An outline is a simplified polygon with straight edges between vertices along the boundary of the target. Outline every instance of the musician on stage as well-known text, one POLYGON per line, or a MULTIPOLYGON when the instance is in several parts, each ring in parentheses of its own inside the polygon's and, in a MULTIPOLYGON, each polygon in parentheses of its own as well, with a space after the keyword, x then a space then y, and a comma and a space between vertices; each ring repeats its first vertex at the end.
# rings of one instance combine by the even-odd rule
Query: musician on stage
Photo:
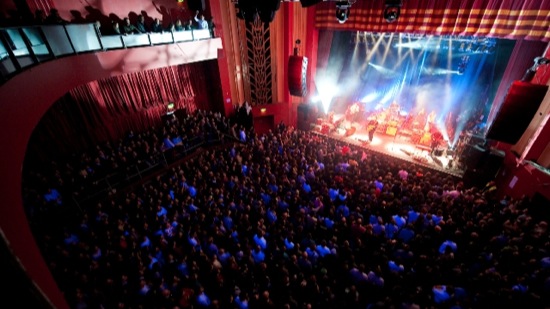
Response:
POLYGON ((437 131, 431 134, 431 155, 433 156, 438 149, 441 144, 442 140, 443 142, 443 137, 441 133, 437 131))
POLYGON ((374 133, 376 130, 379 123, 378 122, 376 118, 372 118, 374 119, 370 120, 367 126, 367 130, 369 138, 369 141, 372 142, 374 134, 374 133))
POLYGON ((362 111, 362 105, 358 104, 360 103, 355 103, 347 107, 347 109, 345 115, 347 120, 351 122, 356 122, 358 119, 362 111))
POLYGON ((427 118, 427 120, 424 129, 425 132, 429 131, 435 122, 436 115, 435 111, 431 111, 427 118))

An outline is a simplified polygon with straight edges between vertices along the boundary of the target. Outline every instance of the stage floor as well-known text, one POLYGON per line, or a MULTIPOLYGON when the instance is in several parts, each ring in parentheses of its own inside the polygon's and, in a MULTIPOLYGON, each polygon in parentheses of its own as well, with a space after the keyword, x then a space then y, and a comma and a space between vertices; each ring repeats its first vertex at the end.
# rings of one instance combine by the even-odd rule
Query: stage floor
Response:
POLYGON ((449 174, 456 177, 462 177, 464 172, 445 151, 437 155, 430 155, 431 150, 430 147, 411 143, 410 138, 405 136, 400 136, 398 132, 395 136, 388 135, 383 132, 376 132, 371 143, 368 139, 368 134, 365 127, 357 123, 353 123, 345 121, 342 126, 348 128, 353 126, 357 129, 353 135, 346 136, 344 130, 335 129, 326 134, 314 130, 315 133, 322 135, 362 147, 369 150, 394 157, 430 169, 449 174))

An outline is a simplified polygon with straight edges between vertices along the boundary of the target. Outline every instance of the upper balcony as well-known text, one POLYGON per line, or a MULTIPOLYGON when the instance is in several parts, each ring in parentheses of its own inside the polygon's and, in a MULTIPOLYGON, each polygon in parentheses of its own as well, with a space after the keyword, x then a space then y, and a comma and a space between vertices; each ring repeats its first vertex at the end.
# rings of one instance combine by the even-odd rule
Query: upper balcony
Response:
POLYGON ((154 46, 179 43, 189 43, 189 50, 195 49, 192 43, 207 40, 214 44, 208 44, 210 52, 193 53, 193 57, 167 64, 168 65, 197 61, 213 59, 217 57, 217 49, 221 47, 221 40, 212 39, 209 30, 197 30, 125 35, 101 35, 97 30, 94 24, 68 24, 66 25, 49 25, 0 28, 0 85, 19 73, 39 64, 63 57, 93 52, 99 52, 132 48, 154 46))

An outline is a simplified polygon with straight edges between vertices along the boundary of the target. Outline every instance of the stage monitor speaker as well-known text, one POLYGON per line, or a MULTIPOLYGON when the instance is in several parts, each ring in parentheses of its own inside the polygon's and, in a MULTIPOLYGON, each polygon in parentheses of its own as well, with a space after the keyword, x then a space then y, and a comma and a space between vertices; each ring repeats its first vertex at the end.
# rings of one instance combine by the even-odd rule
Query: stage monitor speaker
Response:
POLYGON ((189 10, 194 14, 194 12, 198 11, 202 12, 206 9, 205 0, 187 0, 189 10))
POLYGON ((308 59, 305 57, 293 55, 289 57, 288 70, 288 85, 290 94, 294 96, 305 97, 307 94, 307 82, 306 77, 307 75, 308 59))
POLYGON ((461 159, 464 165, 468 169, 479 169, 484 165, 486 155, 487 155, 489 150, 482 147, 478 145, 466 144, 461 159))
POLYGON ((518 81, 514 81, 510 87, 506 96, 489 129, 486 137, 489 139, 506 143, 513 144, 517 143, 529 125, 545 96, 548 89, 548 85, 541 85, 518 81))
POLYGON ((480 169, 484 170, 490 177, 491 174, 494 178, 496 176, 501 167, 504 162, 505 154, 503 151, 496 149, 490 149, 484 158, 483 156, 484 160, 478 164, 480 169))

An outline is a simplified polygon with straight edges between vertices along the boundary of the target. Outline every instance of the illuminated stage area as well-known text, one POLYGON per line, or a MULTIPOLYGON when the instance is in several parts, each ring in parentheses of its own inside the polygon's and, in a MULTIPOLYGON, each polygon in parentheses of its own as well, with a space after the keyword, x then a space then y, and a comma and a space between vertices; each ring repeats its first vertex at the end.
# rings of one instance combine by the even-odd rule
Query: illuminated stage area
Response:
POLYGON ((327 56, 318 58, 315 80, 316 92, 311 96, 309 104, 317 110, 314 129, 322 134, 360 144, 373 150, 455 174, 462 174, 464 168, 460 163, 460 146, 462 137, 467 133, 482 136, 491 124, 488 120, 495 95, 514 46, 514 41, 494 38, 449 36, 432 36, 397 33, 345 32, 321 32, 319 45, 331 46, 327 56), (374 135, 370 141, 369 131, 374 135))
POLYGON ((457 156, 458 151, 454 151, 447 147, 444 141, 431 138, 431 134, 418 132, 409 134, 406 130, 398 130, 394 127, 382 124, 377 126, 372 133, 372 141, 369 131, 373 129, 369 121, 362 123, 357 121, 347 120, 345 114, 332 115, 326 118, 318 118, 316 122, 311 124, 313 131, 323 135, 365 148, 375 152, 387 155, 429 168, 459 177, 463 177, 464 171, 457 156))

